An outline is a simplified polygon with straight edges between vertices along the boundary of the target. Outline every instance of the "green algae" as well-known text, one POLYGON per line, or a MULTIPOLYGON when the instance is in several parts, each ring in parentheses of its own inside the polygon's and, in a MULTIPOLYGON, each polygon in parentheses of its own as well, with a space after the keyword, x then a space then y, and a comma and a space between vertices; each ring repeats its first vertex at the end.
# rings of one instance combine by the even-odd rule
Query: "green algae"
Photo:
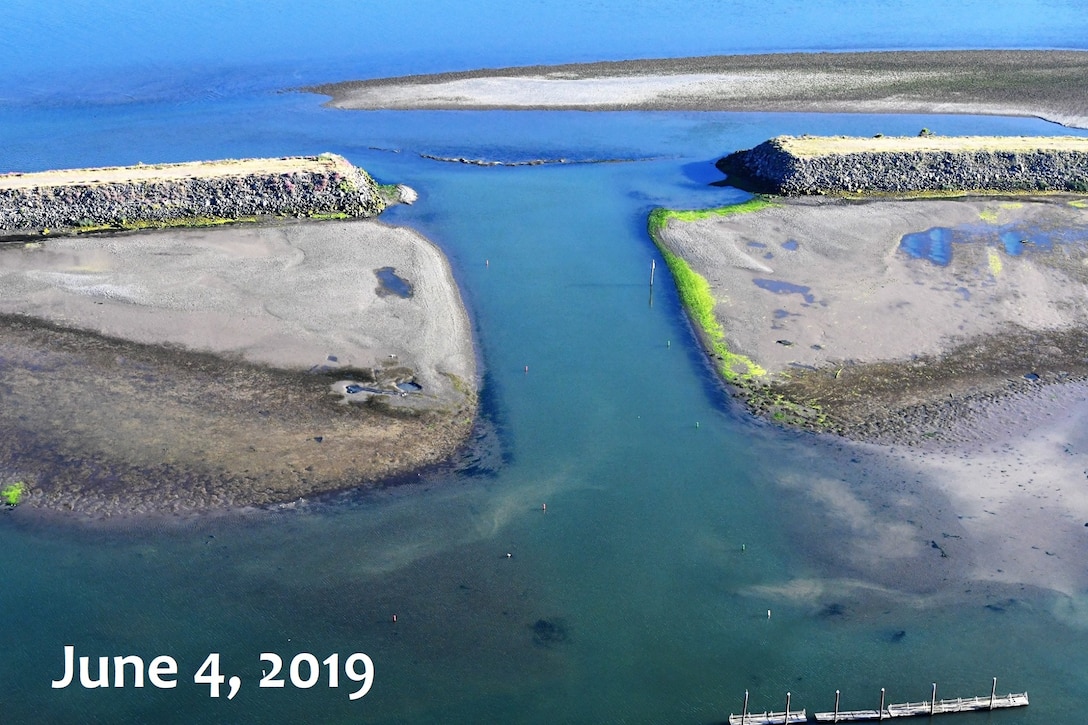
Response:
POLYGON ((777 205, 767 198, 757 197, 743 203, 710 209, 685 211, 659 208, 652 211, 648 220, 648 226, 651 237, 664 258, 673 276, 682 305, 694 322, 715 357, 721 361, 720 372, 726 380, 732 383, 747 383, 767 375, 767 371, 750 358, 729 350, 726 344, 724 330, 713 313, 717 302, 706 279, 695 271, 686 261, 668 249, 660 238, 660 233, 671 219, 687 222, 715 217, 754 212, 777 205))
POLYGON ((196 217, 182 217, 160 220, 132 219, 123 219, 115 224, 91 224, 81 225, 75 228, 76 233, 80 234, 113 231, 127 231, 151 229, 181 228, 194 227, 208 227, 239 223, 256 223, 259 219, 255 216, 235 217, 200 216, 196 217))
POLYGON ((702 210, 675 210, 663 208, 654 209, 651 213, 648 221, 651 237, 663 229, 669 220, 674 219, 685 222, 690 222, 715 217, 721 217, 744 213, 749 213, 772 207, 779 206, 767 197, 759 196, 742 203, 702 210))
POLYGON ((0 499, 7 505, 12 507, 16 506, 20 503, 27 492, 27 487, 25 483, 21 481, 17 481, 0 489, 0 499))
POLYGON ((716 302, 708 281, 679 256, 667 248, 660 235, 670 219, 688 222, 715 217, 755 212, 780 205, 766 197, 756 197, 743 203, 704 210, 681 211, 659 208, 652 211, 648 220, 648 228, 652 239, 664 258, 673 276, 682 305, 694 323, 711 355, 720 362, 719 372, 727 382, 737 387, 748 408, 755 414, 764 416, 779 424, 818 430, 830 430, 836 426, 816 399, 800 400, 778 391, 776 384, 769 380, 768 371, 749 357, 729 350, 725 340, 725 331, 714 314, 716 302))

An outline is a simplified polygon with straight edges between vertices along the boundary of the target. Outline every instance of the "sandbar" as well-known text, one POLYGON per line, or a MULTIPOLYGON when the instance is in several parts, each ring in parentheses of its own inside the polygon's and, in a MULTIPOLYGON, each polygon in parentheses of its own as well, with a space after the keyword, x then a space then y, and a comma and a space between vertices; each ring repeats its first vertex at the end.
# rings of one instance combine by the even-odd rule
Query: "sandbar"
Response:
POLYGON ((914 51, 733 55, 488 69, 463 72, 338 82, 303 89, 330 96, 329 106, 350 109, 503 109, 792 111, 880 113, 936 113, 1038 117, 1071 127, 1088 128, 1088 90, 1082 80, 1088 73, 1088 51, 973 50, 969 51, 914 51))
POLYGON ((93 514, 183 512, 288 501, 320 492, 382 482, 447 459, 471 433, 476 405, 476 370, 470 323, 444 254, 416 232, 366 219, 347 221, 278 220, 260 224, 71 236, 0 246, 0 385, 5 401, 0 417, 8 434, 0 450, 0 467, 5 479, 24 479, 32 490, 25 505, 93 514))
MULTIPOLYGON (((728 352, 738 357, 720 362, 726 375, 759 391, 767 385, 822 418, 817 424, 863 437, 881 436, 880 426, 891 419, 900 440, 904 432, 899 411, 972 393, 979 394, 1088 370, 1088 210, 1083 197, 993 197, 944 199, 858 199, 769 197, 769 204, 749 212, 712 214, 691 221, 671 217, 655 235, 708 282, 728 352)), ((770 404, 772 415, 789 417, 789 405, 776 407, 760 394, 758 405, 770 404)))
POLYGON ((1075 597, 1088 585, 1088 575, 1079 564, 1086 552, 1088 442, 1083 433, 1088 405, 1088 200, 1083 196, 994 195, 942 199, 772 197, 739 213, 714 212, 670 219, 654 233, 659 243, 685 260, 709 285, 729 356, 710 354, 752 409, 768 419, 820 431, 799 455, 811 458, 808 468, 775 480, 788 491, 794 531, 837 577, 834 581, 797 581, 760 594, 777 598, 859 597, 879 601, 910 596, 921 606, 970 589, 997 602, 1015 587, 1039 587, 1075 597))

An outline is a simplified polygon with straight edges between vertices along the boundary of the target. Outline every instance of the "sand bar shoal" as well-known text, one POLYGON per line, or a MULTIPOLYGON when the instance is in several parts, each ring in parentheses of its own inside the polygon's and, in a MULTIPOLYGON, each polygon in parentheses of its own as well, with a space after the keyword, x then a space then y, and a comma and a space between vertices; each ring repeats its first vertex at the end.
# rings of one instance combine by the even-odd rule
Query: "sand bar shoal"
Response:
POLYGON ((475 408, 475 357, 470 324, 445 258, 438 249, 414 232, 370 220, 343 222, 297 222, 56 238, 40 244, 0 246, 0 312, 5 314, 0 353, 8 362, 4 374, 13 431, 22 428, 29 451, 51 438, 72 462, 97 459, 105 470, 125 471, 129 485, 105 486, 77 464, 67 481, 63 461, 46 464, 48 476, 36 476, 31 459, 9 449, 7 466, 33 482, 41 505, 97 512, 198 509, 205 506, 265 503, 390 477, 447 457, 469 433, 475 408), (163 466, 202 482, 194 493, 172 491, 158 502, 154 477, 164 475, 163 466), (383 283, 378 270, 389 270, 411 289, 407 298, 383 283), (344 380, 353 380, 383 393, 347 394, 344 380), (414 382, 420 390, 401 396, 392 385, 397 382, 414 382))
POLYGON ((303 89, 331 96, 330 106, 354 109, 500 109, 801 111, 877 113, 936 113, 1035 116, 1073 127, 1088 128, 1088 89, 1082 81, 1088 73, 1088 51, 1041 51, 981 50, 977 51, 906 51, 850 53, 793 53, 640 60, 478 70, 441 74, 330 83, 303 89))

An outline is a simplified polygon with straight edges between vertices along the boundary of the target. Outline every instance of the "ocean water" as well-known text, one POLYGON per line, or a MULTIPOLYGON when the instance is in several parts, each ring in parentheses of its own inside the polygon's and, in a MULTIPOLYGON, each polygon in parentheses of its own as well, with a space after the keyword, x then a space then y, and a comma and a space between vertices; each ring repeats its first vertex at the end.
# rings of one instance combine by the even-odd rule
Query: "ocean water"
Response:
MULTIPOLYGON (((897 588, 895 573, 858 565, 843 551, 877 547, 914 501, 883 509, 876 494, 852 493, 872 525, 852 529, 804 491, 810 477, 838 480, 844 491, 866 492, 865 475, 838 446, 753 422, 732 404, 702 355, 644 226, 653 207, 699 208, 743 200, 743 192, 711 185, 716 158, 778 134, 913 134, 924 127, 946 134, 1080 134, 1038 120, 988 117, 706 113, 354 112, 325 109, 319 96, 281 90, 316 81, 512 64, 769 50, 964 47, 1084 47, 1088 20, 1075 2, 997 3, 764 3, 758 6, 693 0, 679 3, 417 3, 405 6, 331 2, 316 7, 231 3, 8 3, 1 11, 0 59, 10 71, 0 82, 0 170, 327 152, 340 152, 384 182, 408 183, 421 194, 415 206, 393 208, 383 219, 420 229, 448 254, 474 320, 484 376, 484 408, 503 456, 487 471, 433 473, 415 483, 372 493, 348 492, 280 510, 120 528, 43 524, 21 509, 0 513, 0 722, 710 723, 739 710, 746 689, 755 709, 782 708, 787 690, 795 706, 829 710, 839 688, 846 708, 875 707, 882 686, 893 701, 925 699, 936 680, 942 696, 984 694, 995 675, 1000 688, 1030 691, 1028 709, 961 718, 986 723, 1075 723, 1088 683, 1088 598, 1034 587, 985 588, 969 581, 897 588), (99 656, 171 656, 179 663, 176 688, 55 688, 66 644, 96 664, 99 656), (560 157, 585 163, 523 167, 474 167, 428 160, 422 154, 513 161, 560 157), (214 651, 225 679, 239 677, 238 695, 216 697, 193 677, 214 651), (361 651, 374 663, 373 687, 359 700, 343 661, 361 651), (282 657, 283 688, 258 686, 271 663, 262 652, 282 657), (312 669, 298 653, 339 657, 307 688, 312 669), (660 268, 650 290, 651 260, 660 268)), ((894 456, 867 462, 906 482, 921 475, 894 456)), ((895 571, 947 577, 943 562, 893 562, 895 571)))

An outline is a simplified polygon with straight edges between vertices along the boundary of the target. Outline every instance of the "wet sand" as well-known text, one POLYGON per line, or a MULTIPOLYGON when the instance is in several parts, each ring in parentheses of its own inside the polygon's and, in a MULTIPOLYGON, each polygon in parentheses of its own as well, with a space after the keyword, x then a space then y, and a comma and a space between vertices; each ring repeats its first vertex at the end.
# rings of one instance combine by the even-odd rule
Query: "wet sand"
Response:
POLYGON ((1068 126, 1088 128, 1088 90, 1082 80, 1088 73, 1088 51, 910 51, 855 53, 795 53, 642 60, 478 70, 455 73, 339 82, 303 89, 330 96, 330 106, 351 109, 516 109, 782 111, 890 113, 943 113, 985 115, 1035 116, 1068 126))
POLYGON ((962 418, 953 433, 912 445, 856 443, 832 436, 800 436, 797 441, 784 443, 801 462, 795 473, 772 479, 782 492, 783 516, 816 565, 807 574, 750 592, 754 596, 810 603, 817 607, 844 601, 855 613, 883 611, 891 601, 920 608, 981 601, 996 612, 1043 589, 1058 593, 1065 602, 1079 599, 1088 586, 1088 572, 1082 564, 1088 551, 1088 492, 1084 481, 1088 466, 1088 383, 1080 381, 1057 386, 1033 386, 985 401, 973 416, 962 418))
POLYGON ((38 244, 0 245, 0 385, 5 401, 0 417, 8 434, 0 450, 2 480, 26 480, 32 492, 24 505, 102 515, 188 511, 288 501, 320 492, 380 482, 447 459, 471 433, 476 405, 475 359, 469 322, 444 256, 418 234, 370 220, 346 222, 294 222, 58 238, 38 244))

